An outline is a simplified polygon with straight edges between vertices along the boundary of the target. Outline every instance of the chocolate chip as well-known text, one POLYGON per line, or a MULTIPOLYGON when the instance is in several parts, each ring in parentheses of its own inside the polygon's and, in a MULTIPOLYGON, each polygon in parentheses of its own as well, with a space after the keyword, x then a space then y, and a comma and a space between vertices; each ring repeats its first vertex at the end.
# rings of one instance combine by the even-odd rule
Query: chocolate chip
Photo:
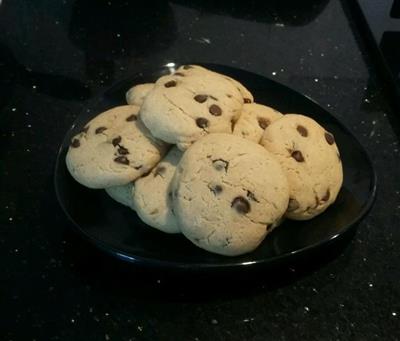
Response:
POLYGON ((165 173, 166 169, 164 166, 160 166, 158 167, 157 167, 154 173, 154 177, 158 176, 159 174, 160 176, 165 173))
POLYGON ((215 97, 211 95, 209 97, 214 100, 217 101, 219 100, 215 97))
POLYGON ((126 118, 126 121, 130 122, 131 121, 135 121, 137 120, 137 116, 134 114, 131 115, 126 118))
POLYGON ((221 109, 218 105, 214 104, 212 104, 209 109, 210 114, 211 114, 215 116, 220 116, 222 114, 222 110, 221 109))
POLYGON ((247 104, 252 102, 251 99, 248 98, 244 98, 244 103, 246 103, 247 104))
POLYGON ((232 118, 231 121, 231 131, 233 132, 236 122, 234 118, 232 118))
POLYGON ((213 163, 214 168, 218 171, 226 170, 224 171, 227 172, 229 166, 229 162, 222 159, 217 159, 212 161, 213 163))
POLYGON ((222 192, 223 188, 222 190, 222 186, 218 185, 217 184, 214 188, 214 190, 217 194, 222 192))
POLYGON ((121 141, 122 140, 121 136, 117 136, 119 137, 114 137, 116 138, 112 139, 112 142, 113 146, 117 146, 121 141))
POLYGON ((95 134, 99 134, 105 131, 106 130, 108 129, 105 127, 98 127, 97 129, 96 127, 95 134))
POLYGON ((251 200, 259 203, 259 200, 255 197, 254 193, 248 190, 247 191, 247 197, 251 200))
POLYGON ((175 76, 179 76, 183 77, 186 75, 180 72, 175 72, 174 74, 175 76))
POLYGON ((239 213, 241 214, 245 214, 249 212, 250 212, 250 203, 244 197, 240 196, 238 196, 232 201, 231 206, 232 207, 239 213))
POLYGON ((185 65, 184 64, 183 69, 187 70, 193 68, 191 65, 185 65))
POLYGON ((118 163, 124 164, 125 165, 129 165, 129 161, 126 156, 119 156, 115 158, 114 161, 118 163))
POLYGON ((216 195, 222 192, 223 189, 221 185, 213 185, 215 186, 210 185, 209 188, 211 192, 213 192, 214 195, 216 195))
POLYGON ((304 162, 304 158, 301 152, 299 151, 293 151, 291 154, 292 157, 298 162, 304 162))
POLYGON ((258 123, 261 129, 265 129, 269 126, 270 122, 268 119, 260 117, 258 117, 258 123))
POLYGON ((118 153, 122 155, 126 155, 129 154, 129 150, 126 148, 122 146, 121 145, 118 149, 118 153))
POLYGON ((71 147, 76 148, 80 147, 80 143, 79 139, 75 138, 74 138, 71 143, 70 145, 71 147))
POLYGON ((300 206, 297 200, 293 198, 291 198, 290 197, 288 206, 287 211, 289 211, 290 212, 295 210, 299 208, 300 206))
POLYGON ((89 128, 89 125, 87 125, 87 126, 83 128, 81 132, 83 133, 87 133, 89 128))
MULTIPOLYGON (((147 176, 151 173, 151 169, 141 175, 142 178, 143 176, 143 178, 147 176)), ((133 182, 134 184, 134 181, 133 182)))
POLYGON ((330 191, 328 188, 325 194, 321 199, 321 201, 325 202, 329 200, 330 196, 330 191))
POLYGON ((335 143, 335 141, 334 137, 331 133, 325 132, 325 138, 328 144, 331 145, 335 143))
POLYGON ((203 103, 207 100, 208 96, 203 94, 198 94, 200 95, 196 95, 194 98, 197 102, 202 103, 203 103))
POLYGON ((304 126, 300 125, 298 125, 296 129, 297 129, 297 130, 301 136, 306 137, 308 136, 308 132, 306 128, 304 126))
POLYGON ((140 165, 139 166, 135 166, 134 169, 138 170, 142 168, 144 166, 140 165))
POLYGON ((177 85, 176 81, 172 80, 170 81, 169 81, 163 85, 167 88, 174 87, 177 85))
POLYGON ((207 119, 203 118, 197 118, 196 120, 196 124, 199 128, 203 128, 203 129, 207 127, 208 127, 208 125, 209 121, 207 119))

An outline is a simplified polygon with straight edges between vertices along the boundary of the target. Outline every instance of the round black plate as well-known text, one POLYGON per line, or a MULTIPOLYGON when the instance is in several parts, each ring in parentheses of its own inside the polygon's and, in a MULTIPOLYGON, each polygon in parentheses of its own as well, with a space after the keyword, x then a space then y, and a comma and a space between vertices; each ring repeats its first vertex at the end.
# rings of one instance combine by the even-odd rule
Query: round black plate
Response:
POLYGON ((270 234, 260 246, 252 253, 237 257, 226 257, 212 254, 195 247, 181 235, 171 235, 165 234, 145 225, 133 211, 115 202, 102 190, 94 190, 88 189, 75 182, 68 172, 65 163, 65 157, 71 137, 81 129, 87 121, 102 111, 124 103, 126 90, 135 84, 154 81, 160 76, 168 73, 168 68, 163 68, 141 73, 117 84, 100 97, 93 100, 74 123, 66 135, 58 155, 55 171, 55 186, 58 199, 64 211, 80 233, 98 247, 123 260, 150 267, 161 267, 179 269, 225 269, 280 265, 297 257, 331 244, 353 228, 367 212, 374 199, 376 187, 376 176, 368 156, 358 141, 343 125, 328 112, 312 100, 274 81, 253 73, 221 65, 207 64, 206 67, 233 77, 246 85, 254 95, 257 102, 269 105, 282 112, 290 112, 305 113, 316 120, 329 131, 333 133, 340 151, 344 169, 344 183, 336 202, 323 214, 309 221, 300 222, 288 220, 270 234))

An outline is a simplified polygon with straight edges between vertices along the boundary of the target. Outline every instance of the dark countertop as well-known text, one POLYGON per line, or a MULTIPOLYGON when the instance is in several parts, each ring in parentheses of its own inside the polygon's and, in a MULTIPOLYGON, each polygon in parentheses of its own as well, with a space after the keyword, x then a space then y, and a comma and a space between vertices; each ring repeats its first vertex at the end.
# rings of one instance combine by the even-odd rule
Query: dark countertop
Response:
POLYGON ((225 2, 221 5, 208 1, 153 1, 139 6, 127 1, 85 1, 15 0, 0 4, 0 107, 1 114, 0 195, 0 335, 2 340, 321 340, 400 340, 400 157, 397 118, 382 90, 381 81, 345 1, 303 1, 288 11, 285 0, 257 6, 252 2, 225 2), (249 70, 277 80, 313 98, 347 125, 369 152, 378 175, 378 195, 372 210, 360 224, 356 234, 338 255, 317 260, 291 268, 245 276, 240 274, 208 278, 191 274, 176 276, 162 272, 154 273, 121 264, 95 250, 74 234, 55 197, 52 178, 56 154, 64 134, 89 99, 112 84, 144 69, 174 61, 219 63, 249 70))

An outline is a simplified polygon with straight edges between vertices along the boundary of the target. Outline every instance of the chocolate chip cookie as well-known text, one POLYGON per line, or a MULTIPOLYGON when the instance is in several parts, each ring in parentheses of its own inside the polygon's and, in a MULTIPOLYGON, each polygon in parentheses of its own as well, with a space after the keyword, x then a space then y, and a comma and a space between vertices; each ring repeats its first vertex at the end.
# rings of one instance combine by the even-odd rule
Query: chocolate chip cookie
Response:
POLYGON ((271 154, 261 146, 253 142, 234 135, 224 134, 210 134, 194 143, 184 154, 176 170, 171 189, 174 210, 179 227, 184 235, 197 246, 211 252, 232 256, 246 253, 255 249, 272 229, 274 225, 283 215, 287 208, 289 196, 288 183, 280 165, 271 154))
POLYGON ((220 132, 231 133, 233 124, 239 117, 244 101, 242 94, 234 84, 223 76, 202 68, 197 70, 195 66, 183 66, 175 73, 158 79, 154 87, 147 95, 140 110, 140 115, 144 123, 154 136, 168 143, 176 144, 181 151, 187 149, 193 142, 210 133, 216 133, 220 132))
POLYGON ((140 218, 147 224, 161 231, 169 233, 179 233, 180 231, 177 225, 176 219, 172 210, 170 183, 174 175, 177 165, 182 157, 182 153, 178 148, 174 147, 168 153, 147 176, 138 179, 135 183, 135 190, 133 200, 136 211, 140 218))
POLYGON ((154 138, 149 131, 138 118, 139 107, 128 105, 114 108, 99 115, 86 124, 80 133, 72 138, 66 157, 66 164, 69 171, 76 181, 90 188, 105 188, 127 184, 153 168, 167 151, 168 144, 154 138))
POLYGON ((302 220, 311 219, 325 210, 335 201, 341 187, 343 179, 343 171, 339 152, 333 135, 312 119, 304 115, 288 114, 270 125, 265 131, 260 143, 278 159, 289 180, 290 196, 288 209, 286 215, 289 219, 302 220))

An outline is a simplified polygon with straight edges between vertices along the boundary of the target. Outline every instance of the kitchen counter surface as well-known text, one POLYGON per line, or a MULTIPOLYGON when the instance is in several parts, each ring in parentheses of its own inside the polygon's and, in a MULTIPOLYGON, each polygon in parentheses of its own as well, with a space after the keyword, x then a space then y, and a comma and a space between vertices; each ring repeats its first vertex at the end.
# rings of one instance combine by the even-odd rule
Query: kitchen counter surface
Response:
POLYGON ((289 1, 267 2, 263 5, 255 2, 223 1, 149 1, 139 6, 127 1, 14 0, 0 2, 0 110, 1 114, 0 195, 0 335, 2 340, 400 340, 400 157, 398 112, 390 107, 377 71, 347 3, 331 0, 296 2, 295 8, 287 7, 289 1), (291 87, 311 97, 347 125, 368 151, 378 175, 377 199, 371 211, 360 224, 354 237, 334 254, 274 271, 245 274, 225 274, 215 277, 192 274, 180 275, 149 271, 122 264, 97 251, 72 232, 70 224, 56 201, 52 179, 56 155, 64 134, 90 98, 130 75, 173 62, 198 62, 223 64, 259 73, 291 87))

